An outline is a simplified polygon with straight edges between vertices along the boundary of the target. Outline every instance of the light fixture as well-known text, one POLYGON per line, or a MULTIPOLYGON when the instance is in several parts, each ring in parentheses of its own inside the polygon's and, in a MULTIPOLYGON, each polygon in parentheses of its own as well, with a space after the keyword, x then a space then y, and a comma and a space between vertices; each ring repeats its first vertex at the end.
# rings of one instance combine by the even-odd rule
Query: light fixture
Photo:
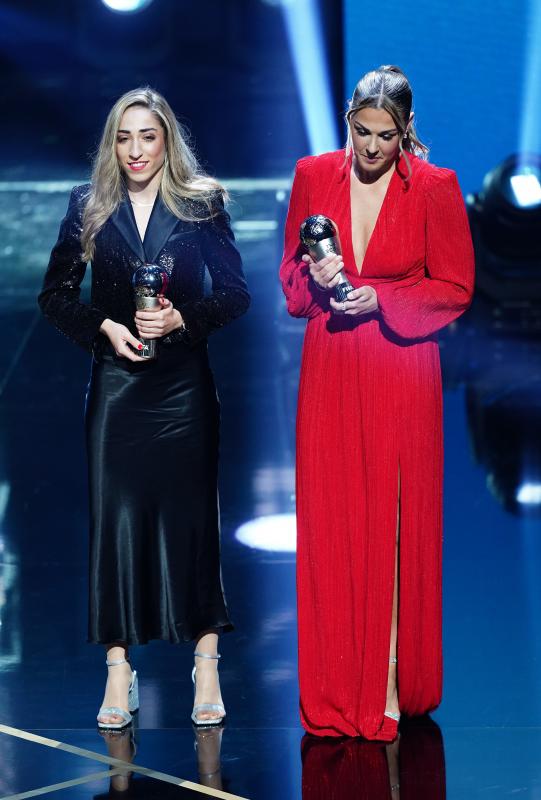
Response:
POLYGON ((152 0, 102 0, 102 1, 106 7, 113 11, 121 13, 132 13, 144 10, 146 8, 151 4, 152 0))
POLYGON ((519 488, 517 492, 516 499, 519 504, 528 506, 537 505, 541 505, 541 483, 537 482, 524 482, 519 488))
POLYGON ((444 369, 455 384, 459 381, 466 383, 466 402, 469 433, 475 459, 485 470, 489 490, 507 512, 526 517, 541 516, 541 182, 541 155, 523 152, 508 158, 488 173, 479 192, 468 197, 467 204, 475 253, 476 275, 472 307, 456 325, 442 336, 444 369))
POLYGON ((476 270, 476 290, 474 305, 481 311, 491 330, 499 334, 527 336, 540 331, 541 323, 541 155, 520 153, 510 157, 487 174, 479 193, 468 195, 467 206, 475 252, 476 270))
POLYGON ((480 193, 468 197, 467 202, 474 243, 476 247, 477 267, 505 277, 539 277, 539 265, 541 218, 541 155, 521 153, 510 157, 487 174, 480 193))
POLYGON ((510 183, 517 205, 522 208, 531 208, 541 204, 541 184, 538 171, 534 171, 527 167, 524 172, 510 176, 510 183))
POLYGON ((235 533, 235 537, 240 543, 252 548, 266 551, 283 552, 296 552, 296 519, 295 514, 273 514, 254 519, 241 525, 235 533))

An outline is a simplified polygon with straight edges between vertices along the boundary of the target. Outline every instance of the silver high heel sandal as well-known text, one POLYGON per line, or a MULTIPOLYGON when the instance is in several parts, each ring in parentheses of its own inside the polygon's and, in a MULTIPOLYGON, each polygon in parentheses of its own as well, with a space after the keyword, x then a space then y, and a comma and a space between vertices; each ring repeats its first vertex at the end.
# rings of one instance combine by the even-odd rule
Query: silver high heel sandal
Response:
MULTIPOLYGON (((386 716, 392 719, 398 723, 400 719, 401 715, 393 712, 388 711, 384 711, 384 716, 386 716)), ((389 659, 389 663, 392 664, 397 664, 397 660, 398 661, 396 657, 390 657, 389 659)))
MULTIPOLYGON (((192 722, 197 726, 214 726, 222 723, 226 715, 225 709, 222 704, 218 704, 202 703, 194 706, 191 716, 192 722), (197 719, 197 713, 202 711, 207 711, 219 712, 220 716, 215 718, 201 719, 197 719)), ((221 654, 211 655, 195 652, 193 656, 203 658, 217 660, 221 658, 221 654)), ((194 701, 196 690, 196 666, 193 667, 192 674, 192 681, 194 685, 194 701)))
MULTIPOLYGON (((112 715, 122 717, 122 722, 110 723, 105 723, 98 720, 97 723, 99 729, 121 730, 131 724, 133 719, 132 714, 139 710, 138 676, 136 670, 132 670, 132 676, 128 692, 128 712, 118 707, 101 707, 97 717, 104 715, 112 715)), ((127 659, 119 659, 117 660, 106 660, 106 666, 116 666, 125 663, 129 663, 127 659)))

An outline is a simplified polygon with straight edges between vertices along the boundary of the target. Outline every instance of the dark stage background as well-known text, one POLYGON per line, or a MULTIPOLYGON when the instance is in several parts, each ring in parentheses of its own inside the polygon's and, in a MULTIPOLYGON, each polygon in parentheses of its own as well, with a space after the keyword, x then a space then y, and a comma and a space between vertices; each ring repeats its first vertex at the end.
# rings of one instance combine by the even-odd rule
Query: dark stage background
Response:
MULTIPOLYGON (((99 0, 41 2, 37 0, 3 3, 0 32, 2 96, 10 113, 8 136, 10 156, 0 170, 7 177, 52 177, 86 173, 89 153, 94 151, 106 116, 114 100, 124 92, 139 85, 150 85, 165 95, 181 120, 190 127, 197 149, 210 171, 229 176, 283 176, 289 173, 295 160, 309 150, 281 4, 246 0, 155 0, 146 10, 133 14, 114 14, 99 0)), ((334 1, 327 0, 321 4, 322 19, 327 32, 326 49, 334 100, 339 109, 343 100, 342 75, 341 16, 334 1)))

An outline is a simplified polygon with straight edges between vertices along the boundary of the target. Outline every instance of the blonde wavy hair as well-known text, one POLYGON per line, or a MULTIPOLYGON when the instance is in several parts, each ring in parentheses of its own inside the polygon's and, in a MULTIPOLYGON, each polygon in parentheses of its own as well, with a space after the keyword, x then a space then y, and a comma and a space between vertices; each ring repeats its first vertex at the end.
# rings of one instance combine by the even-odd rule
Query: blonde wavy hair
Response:
POLYGON ((163 96, 149 87, 142 87, 127 92, 118 99, 109 113, 93 165, 90 190, 83 215, 81 239, 84 259, 91 260, 94 256, 96 236, 110 216, 115 212, 125 195, 125 183, 116 153, 117 134, 124 111, 133 106, 141 106, 152 112, 162 127, 165 135, 165 158, 160 187, 161 197, 172 214, 185 221, 198 221, 211 218, 216 212, 215 200, 219 196, 227 200, 226 189, 217 181, 203 172, 189 144, 189 134, 177 120, 171 108, 163 96), (199 209, 193 204, 193 200, 199 201, 199 209))
POLYGON ((392 65, 383 65, 377 69, 366 73, 359 81, 356 86, 345 116, 347 127, 346 155, 349 156, 353 150, 350 120, 358 111, 364 108, 384 109, 392 118, 399 133, 399 152, 404 157, 411 179, 411 164, 407 156, 408 152, 427 160, 429 151, 428 147, 420 140, 413 125, 410 120, 413 102, 411 86, 406 76, 399 67, 392 65))

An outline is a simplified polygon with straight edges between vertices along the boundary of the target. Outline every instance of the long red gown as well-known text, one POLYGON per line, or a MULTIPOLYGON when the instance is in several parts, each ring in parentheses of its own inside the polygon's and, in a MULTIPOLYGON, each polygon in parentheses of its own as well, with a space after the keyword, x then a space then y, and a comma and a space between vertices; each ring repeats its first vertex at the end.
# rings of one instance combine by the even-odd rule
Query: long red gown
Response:
POLYGON ((400 710, 411 715, 426 713, 440 704, 442 685, 441 611, 442 509, 442 387, 436 331, 458 317, 469 305, 473 289, 474 258, 466 212, 455 174, 410 155, 412 175, 409 181, 403 157, 391 179, 362 265, 355 265, 351 234, 350 161, 343 150, 299 160, 295 174, 285 232, 285 247, 280 275, 290 314, 308 319, 304 343, 297 413, 297 569, 300 702, 301 722, 308 732, 322 736, 360 736, 377 739, 385 711, 394 582, 397 505, 400 500, 398 668, 400 710), (327 295, 315 286, 301 257, 305 251, 299 244, 299 226, 307 216, 318 213, 332 218, 339 228, 346 271, 353 286, 370 285, 377 291, 379 311, 363 319, 331 314, 327 295))

